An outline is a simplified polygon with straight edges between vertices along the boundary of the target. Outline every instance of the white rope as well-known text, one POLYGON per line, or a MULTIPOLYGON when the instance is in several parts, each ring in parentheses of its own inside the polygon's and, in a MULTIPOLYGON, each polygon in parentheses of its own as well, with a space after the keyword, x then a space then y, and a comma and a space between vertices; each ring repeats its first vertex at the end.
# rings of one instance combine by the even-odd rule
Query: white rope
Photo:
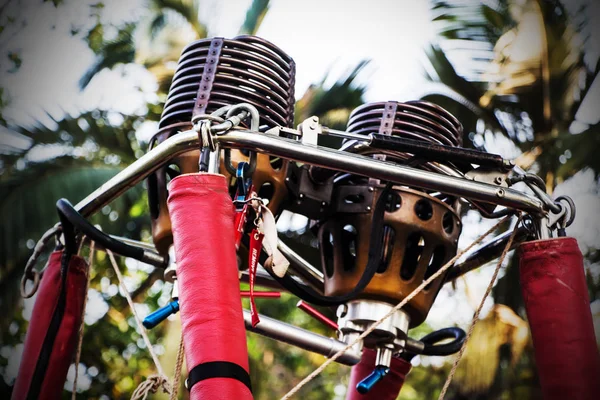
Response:
POLYGON ((443 400, 451 382, 456 372, 458 364, 462 357, 466 349, 467 344, 473 333, 475 325, 479 321, 479 317, 485 301, 491 292, 502 264, 507 254, 511 247, 517 232, 517 227, 521 220, 521 214, 519 214, 517 222, 513 231, 499 259, 490 282, 478 307, 475 312, 466 337, 464 342, 454 362, 451 370, 447 378, 440 394, 437 400, 443 400))
POLYGON ((184 346, 183 333, 180 338, 180 342, 176 361, 176 365, 173 380, 171 384, 172 391, 169 400, 176 400, 179 388, 179 383, 181 376, 181 372, 183 363, 184 355, 184 346))
POLYGON ((133 400, 142 400, 146 399, 150 392, 155 393, 161 386, 164 392, 170 394, 172 389, 161 365, 149 339, 146 330, 141 321, 135 309, 133 301, 124 283, 123 277, 112 252, 108 249, 105 250, 108 255, 126 299, 129 305, 143 339, 156 367, 158 374, 150 376, 136 388, 131 398, 133 400))
POLYGON ((509 215, 501 220, 462 251, 458 253, 434 274, 415 289, 405 298, 380 319, 374 323, 353 341, 328 359, 319 367, 300 382, 285 395, 280 400, 285 400, 289 399, 305 385, 317 376, 329 365, 335 361, 358 342, 363 339, 376 329, 380 324, 409 302, 434 280, 441 275, 457 261, 461 256, 488 236, 498 228, 498 227, 511 217, 509 215))
MULTIPOLYGON (((76 400, 79 365, 81 356, 83 336, 85 323, 84 319, 87 303, 88 295, 87 295, 89 286, 90 272, 93 265, 94 256, 95 250, 95 242, 91 240, 90 245, 90 250, 88 260, 88 267, 86 270, 86 277, 85 296, 83 302, 81 317, 81 323, 78 332, 78 341, 76 349, 75 366, 75 374, 73 384, 71 400, 76 400)), ((85 238, 80 242, 82 247, 85 238)), ((80 249, 81 252, 81 246, 80 249)))

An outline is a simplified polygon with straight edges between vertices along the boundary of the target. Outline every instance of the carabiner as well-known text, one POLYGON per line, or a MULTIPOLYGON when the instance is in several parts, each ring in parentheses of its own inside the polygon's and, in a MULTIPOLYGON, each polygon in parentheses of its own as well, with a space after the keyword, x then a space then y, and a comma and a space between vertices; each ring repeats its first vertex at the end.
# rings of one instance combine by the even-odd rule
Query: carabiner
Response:
MULTIPOLYGON (((231 152, 229 148, 224 149, 224 165, 226 169, 231 175, 236 176, 237 172, 236 167, 233 166, 231 160, 231 152)), ((244 171, 244 177, 247 178, 251 176, 254 172, 256 168, 256 164, 257 156, 256 152, 250 151, 248 163, 250 167, 244 171)))
POLYGON ((235 173, 237 184, 237 188, 235 201, 238 202, 246 200, 247 194, 248 194, 248 190, 251 184, 251 180, 244 177, 249 167, 248 163, 244 162, 239 162, 235 173))

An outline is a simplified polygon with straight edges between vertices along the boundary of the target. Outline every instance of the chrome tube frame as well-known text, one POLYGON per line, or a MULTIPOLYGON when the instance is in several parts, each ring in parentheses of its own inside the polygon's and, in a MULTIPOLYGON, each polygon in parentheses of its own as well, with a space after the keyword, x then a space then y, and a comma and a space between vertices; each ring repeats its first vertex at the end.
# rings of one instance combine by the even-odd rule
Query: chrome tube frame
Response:
MULTIPOLYGON (((488 242, 477 247, 465 254, 462 260, 458 261, 449 271, 445 283, 453 282, 459 277, 499 257, 502 253, 507 244, 509 239, 513 231, 507 231, 497 236, 488 242)), ((513 242, 511 246, 511 250, 516 248, 527 239, 530 233, 529 229, 523 226, 518 226, 513 242)))
POLYGON ((290 263, 289 268, 305 282, 314 289, 321 293, 324 291, 324 277, 323 273, 301 257, 282 241, 278 240, 277 247, 290 263))
MULTIPOLYGON (((338 151, 323 147, 303 144, 296 140, 245 130, 232 130, 224 134, 212 137, 220 148, 247 149, 295 161, 387 181, 418 188, 442 192, 476 201, 486 202, 530 213, 542 220, 547 212, 547 206, 539 199, 515 190, 422 170, 377 160, 361 155, 338 151)), ((199 147, 199 140, 196 131, 186 131, 173 136, 157 146, 96 190, 76 205, 76 209, 87 218, 96 212, 175 157, 185 152, 199 147)), ((250 331, 329 357, 346 346, 344 342, 317 334, 261 315, 261 323, 252 328, 250 312, 244 310, 245 327, 250 331)), ((290 261, 291 270, 309 285, 322 291, 324 275, 280 241, 278 247, 290 261)), ((454 267, 459 275, 486 262, 495 255, 495 250, 506 238, 502 236, 471 253, 462 263, 454 267)), ((353 365, 359 362, 361 355, 351 350, 337 360, 342 364, 353 365)), ((274 280, 267 276, 260 276, 256 284, 280 289, 274 280)), ((214 153, 211 164, 215 168, 218 158, 214 153)))
MULTIPOLYGON (((323 355, 329 358, 348 345, 344 342, 328 337, 270 318, 263 315, 259 315, 260 321, 255 327, 252 327, 251 313, 247 310, 243 310, 245 326, 247 330, 303 349, 311 352, 323 355)), ((349 349, 335 361, 339 363, 350 366, 357 364, 360 360, 361 355, 351 349, 349 349)))
MULTIPOLYGON (((222 148, 248 149, 291 160, 378 179, 418 188, 437 191, 473 200, 491 203, 526 212, 540 214, 546 213, 545 205, 539 199, 516 190, 444 175, 378 160, 364 156, 342 152, 319 146, 306 145, 294 140, 247 130, 234 130, 213 138, 222 148)), ((77 204, 75 208, 84 216, 90 216, 173 158, 189 150, 198 148, 199 140, 196 131, 187 131, 173 136, 150 151, 77 204)))

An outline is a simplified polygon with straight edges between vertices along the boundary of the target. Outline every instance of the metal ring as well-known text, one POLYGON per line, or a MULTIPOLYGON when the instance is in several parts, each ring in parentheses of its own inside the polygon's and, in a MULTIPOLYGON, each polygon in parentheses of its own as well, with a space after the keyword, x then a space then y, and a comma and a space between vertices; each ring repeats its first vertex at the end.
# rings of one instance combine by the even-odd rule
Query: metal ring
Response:
POLYGON ((36 270, 30 271, 31 277, 27 276, 27 274, 23 274, 20 285, 20 293, 23 298, 31 298, 37 291, 39 286, 40 280, 40 275, 36 270), (33 285, 30 291, 27 291, 26 285, 30 277, 33 283, 33 285))
MULTIPOLYGON (((216 115, 206 114, 201 114, 194 116, 191 120, 192 125, 194 125, 194 126, 202 120, 209 120, 221 123, 222 122, 224 122, 224 119, 216 115)), ((216 111, 223 111, 220 109, 216 111)))
POLYGON ((574 202, 571 197, 563 195, 556 198, 555 202, 559 202, 563 200, 568 204, 568 208, 567 213, 568 213, 568 217, 565 223, 565 227, 567 227, 571 225, 574 221, 576 214, 576 207, 574 202))

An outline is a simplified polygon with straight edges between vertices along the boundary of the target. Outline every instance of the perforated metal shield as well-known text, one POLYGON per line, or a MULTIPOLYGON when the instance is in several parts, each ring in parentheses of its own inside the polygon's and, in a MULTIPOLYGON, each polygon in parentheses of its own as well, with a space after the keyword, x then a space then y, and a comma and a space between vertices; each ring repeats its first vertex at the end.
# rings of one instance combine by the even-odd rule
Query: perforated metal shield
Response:
MULTIPOLYGON (((384 244, 379 259, 379 267, 374 277, 359 298, 378 300, 394 304, 402 300, 455 255, 461 229, 458 200, 454 197, 439 193, 432 193, 401 186, 394 186, 386 198, 382 240, 384 244)), ((369 256, 372 214, 384 187, 381 182, 363 177, 340 174, 334 178, 333 213, 325 220, 321 221, 319 232, 321 259, 325 277, 325 294, 331 296, 347 294, 355 287, 365 270, 369 256)), ((384 102, 366 104, 354 110, 349 119, 347 131, 360 134, 376 133, 399 136, 426 142, 459 147, 462 142, 462 125, 445 110, 435 104, 415 101, 406 103, 384 102)), ((353 140, 343 144, 343 150, 368 155, 376 158, 439 172, 450 172, 455 169, 451 164, 427 163, 407 153, 374 149, 353 140)), ((423 291, 409 302, 405 308, 411 319, 411 326, 416 326, 424 321, 443 281, 442 276, 435 280, 423 291)))

